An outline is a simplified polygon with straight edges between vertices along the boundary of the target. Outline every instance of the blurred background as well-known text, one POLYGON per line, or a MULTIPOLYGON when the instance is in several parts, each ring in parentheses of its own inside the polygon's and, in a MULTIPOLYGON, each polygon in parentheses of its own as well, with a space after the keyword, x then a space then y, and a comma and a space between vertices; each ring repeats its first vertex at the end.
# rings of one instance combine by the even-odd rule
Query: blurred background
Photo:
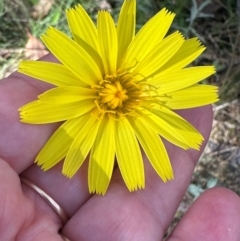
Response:
MULTIPOLYGON (((193 175, 192 181, 175 217, 171 229, 176 224, 189 206, 204 190, 216 186, 224 186, 240 194, 240 0, 138 0, 137 7, 137 25, 138 29, 150 18, 162 8, 165 7, 177 14, 174 22, 170 31, 180 30, 186 38, 197 36, 208 49, 195 61, 194 65, 215 65, 217 73, 204 82, 219 86, 220 100, 214 107, 214 118, 212 134, 207 147, 193 175)), ((98 9, 105 9, 111 12, 112 16, 116 19, 123 0, 4 0, 0 0, 0 78, 6 77, 17 69, 19 61, 23 59, 37 59, 48 53, 38 37, 51 25, 69 34, 65 14, 66 9, 80 3, 95 21, 98 9)))

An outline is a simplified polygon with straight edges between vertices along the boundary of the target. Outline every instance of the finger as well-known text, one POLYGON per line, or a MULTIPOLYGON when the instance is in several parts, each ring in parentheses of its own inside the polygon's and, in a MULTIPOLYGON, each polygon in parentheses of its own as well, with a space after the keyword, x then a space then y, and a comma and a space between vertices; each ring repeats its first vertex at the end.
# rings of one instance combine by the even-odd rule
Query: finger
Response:
POLYGON ((163 183, 145 158, 146 188, 143 190, 131 193, 127 190, 122 180, 120 173, 118 169, 115 172, 107 194, 103 197, 99 196, 93 196, 72 218, 62 230, 71 240, 102 240, 106 241, 111 240, 160 240, 164 235, 189 184, 194 168, 208 138, 211 129, 212 119, 212 111, 210 106, 180 112, 187 119, 202 133, 206 140, 200 152, 194 151, 185 151, 166 142, 166 146, 172 163, 175 175, 175 179, 165 184, 163 183), (76 225, 79 229, 73 229, 76 225), (92 239, 87 238, 92 236, 92 239))
POLYGON ((44 173, 39 166, 33 165, 23 172, 21 175, 32 182, 36 185, 43 190, 55 200, 67 214, 69 218, 91 197, 88 190, 88 185, 87 180, 88 182, 87 171, 88 165, 87 161, 85 161, 75 176, 70 179, 66 177, 62 174, 62 163, 58 164, 49 170, 44 173))
POLYGON ((168 241, 181 241, 179 240, 190 241, 194 240, 197 241, 211 241, 215 240, 222 241, 236 241, 240 240, 240 234, 239 230, 240 222, 240 200, 238 196, 233 192, 227 189, 223 188, 214 188, 205 192, 197 199, 184 216, 167 240, 168 241))
POLYGON ((31 240, 40 241, 50 240, 55 241, 60 241, 62 237, 57 233, 61 225, 59 218, 47 203, 37 194, 32 190, 25 186, 23 186, 23 190, 18 176, 14 170, 4 161, 0 159, 0 179, 1 177, 0 187, 0 240, 33 241, 31 240))
MULTIPOLYGON (((19 173, 28 167, 33 161, 36 155, 52 133, 57 128, 58 124, 40 125, 32 125, 21 123, 20 121, 18 109, 25 104, 36 99, 38 95, 48 89, 52 86, 41 81, 28 77, 16 72, 0 82, 0 153, 0 157, 7 161, 12 167, 15 170, 19 173)), ((49 61, 56 61, 51 55, 47 55, 44 60, 49 61)))
MULTIPOLYGON (((1 240, 14 240, 14 238, 17 234, 21 227, 24 221, 24 214, 24 210, 19 208, 18 201, 21 203, 23 198, 22 196, 19 179, 15 172, 11 169, 7 163, 0 159, 0 176, 1 180, 0 185, 0 214, 1 212, 0 221, 0 234, 1 240), (9 227, 11 227, 11 232, 9 232, 9 227)), ((31 215, 27 211, 25 214, 27 218, 31 215)))

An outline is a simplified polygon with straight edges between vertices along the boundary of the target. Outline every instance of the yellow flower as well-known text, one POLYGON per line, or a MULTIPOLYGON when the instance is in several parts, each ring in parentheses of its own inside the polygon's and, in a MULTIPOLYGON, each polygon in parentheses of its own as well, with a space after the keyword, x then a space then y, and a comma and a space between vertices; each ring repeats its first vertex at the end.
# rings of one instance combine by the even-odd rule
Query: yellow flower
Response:
POLYGON ((152 166, 164 182, 173 179, 173 173, 170 161, 161 137, 184 149, 193 148, 198 150, 203 140, 202 136, 191 124, 171 110, 197 107, 215 102, 218 98, 216 87, 196 83, 215 73, 214 66, 186 67, 202 53, 205 49, 196 38, 186 40, 178 31, 166 36, 175 15, 164 8, 147 22, 135 36, 136 0, 125 0, 120 13, 117 26, 108 12, 100 11, 97 18, 97 27, 92 21, 83 8, 79 5, 67 11, 67 17, 73 40, 55 28, 50 27, 42 38, 43 42, 61 63, 54 63, 39 61, 24 61, 20 64, 19 71, 30 76, 57 86, 38 96, 38 100, 31 102, 20 108, 20 116, 23 123, 40 124, 65 121, 47 142, 36 158, 36 162, 46 171, 65 158, 62 173, 70 178, 76 173, 89 153, 88 183, 90 193, 105 194, 112 175, 115 157, 125 183, 130 191, 145 187, 144 167, 140 148, 140 144, 146 154, 152 166))

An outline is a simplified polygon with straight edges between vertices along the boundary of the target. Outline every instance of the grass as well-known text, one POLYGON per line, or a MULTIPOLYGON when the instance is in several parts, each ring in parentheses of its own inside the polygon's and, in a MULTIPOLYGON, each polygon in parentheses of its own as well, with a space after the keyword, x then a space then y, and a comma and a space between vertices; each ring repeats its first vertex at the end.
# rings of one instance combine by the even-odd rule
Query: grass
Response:
MULTIPOLYGON (((164 7, 176 13, 176 17, 171 31, 179 30, 188 38, 196 35, 207 47, 207 51, 198 60, 196 64, 215 64, 218 73, 209 81, 221 87, 220 90, 221 100, 228 101, 238 97, 237 89, 239 89, 239 82, 238 80, 240 73, 237 67, 239 60, 239 16, 236 12, 237 6, 237 1, 229 0, 152 0, 138 0, 137 21, 137 27, 138 29, 150 18, 162 8, 164 7)), ((101 7, 103 0, 55 0, 50 10, 46 16, 33 16, 33 10, 40 0, 2 0, 0 3, 0 14, 1 18, 0 25, 0 77, 3 76, 8 65, 12 65, 13 58, 17 61, 23 57, 23 51, 20 51, 25 45, 28 38, 28 32, 34 36, 39 38, 45 31, 48 26, 53 26, 68 34, 69 34, 64 10, 77 4, 82 4, 94 20, 96 17, 97 11, 101 7), (11 53, 6 53, 9 48, 11 53)), ((123 0, 108 0, 108 5, 113 16, 117 20, 118 13, 122 4, 123 0)))

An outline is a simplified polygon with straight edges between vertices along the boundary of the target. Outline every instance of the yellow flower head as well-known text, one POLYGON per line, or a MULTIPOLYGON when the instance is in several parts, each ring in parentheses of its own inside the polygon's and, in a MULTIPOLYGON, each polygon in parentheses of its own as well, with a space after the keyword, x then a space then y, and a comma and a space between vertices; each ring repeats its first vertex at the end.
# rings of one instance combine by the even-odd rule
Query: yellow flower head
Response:
POLYGON ((97 27, 92 21, 83 8, 79 5, 67 11, 67 17, 73 40, 55 28, 50 27, 42 38, 44 43, 61 63, 54 63, 39 61, 24 61, 20 64, 19 71, 30 76, 55 85, 55 87, 38 96, 38 100, 31 102, 20 108, 20 116, 23 123, 40 124, 65 121, 51 137, 36 157, 36 162, 46 171, 65 158, 62 173, 70 178, 76 173, 89 153, 88 183, 90 192, 102 194, 106 192, 112 175, 115 158, 127 187, 131 191, 145 187, 144 167, 140 148, 140 144, 146 154, 152 166, 164 182, 173 178, 173 173, 168 155, 162 141, 161 137, 184 149, 193 148, 198 150, 204 138, 191 124, 171 110, 197 107, 215 102, 218 98, 216 87, 196 83, 215 73, 214 66, 186 67, 202 53, 205 48, 201 44, 196 38, 186 40, 178 31, 166 36, 175 15, 164 8, 144 25, 135 36, 136 0, 124 0, 116 27, 110 14, 105 11, 99 11, 97 19, 97 27))

